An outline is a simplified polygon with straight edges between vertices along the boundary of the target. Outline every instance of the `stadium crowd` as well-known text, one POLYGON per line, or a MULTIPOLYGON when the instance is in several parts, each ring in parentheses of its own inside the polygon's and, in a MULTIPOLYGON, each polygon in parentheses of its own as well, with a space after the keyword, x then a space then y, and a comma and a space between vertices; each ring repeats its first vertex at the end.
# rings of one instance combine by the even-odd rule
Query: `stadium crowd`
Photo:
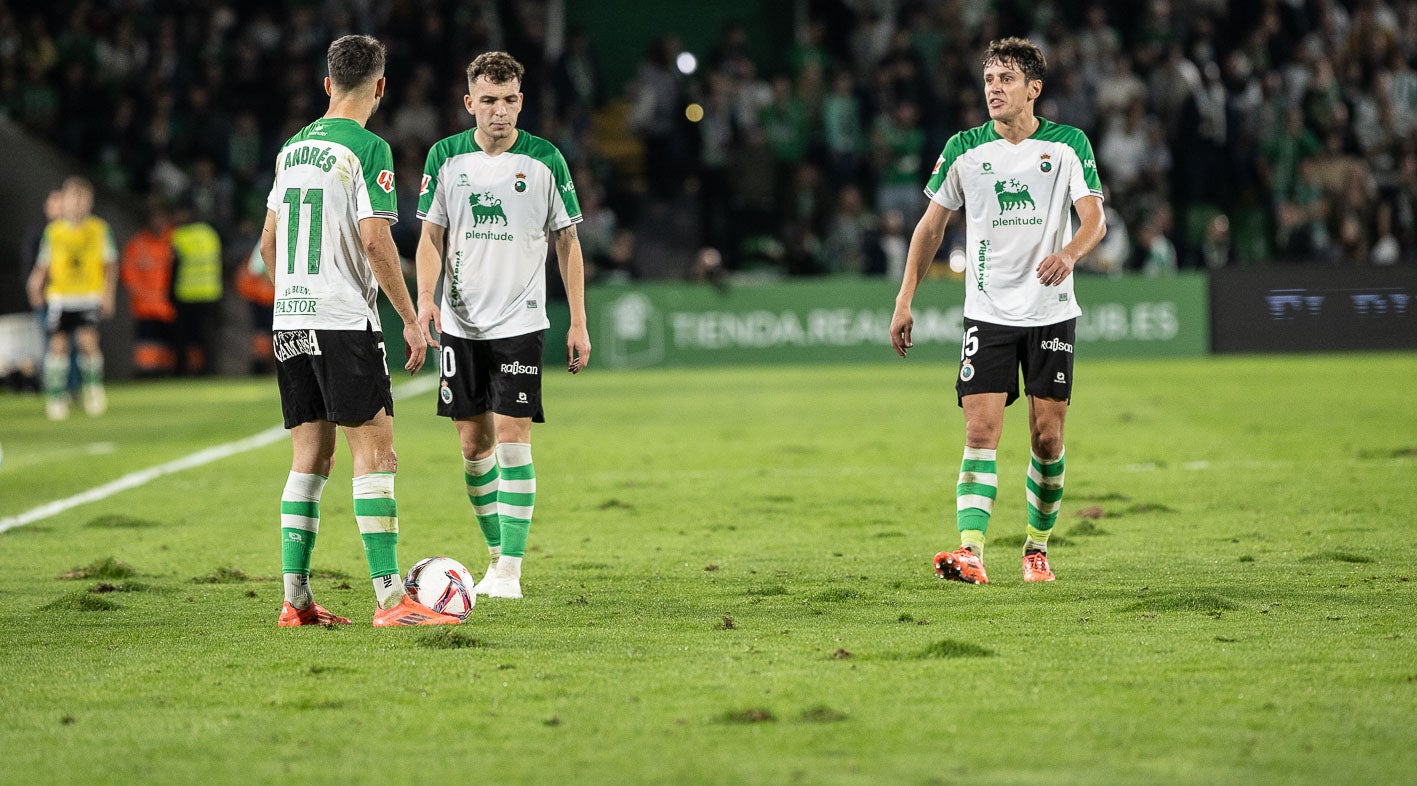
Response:
POLYGON ((813 0, 781 62, 759 62, 747 25, 729 22, 692 72, 680 65, 673 35, 654 41, 624 90, 609 90, 597 61, 612 41, 595 41, 549 17, 561 6, 543 0, 399 3, 83 1, 0 6, 0 109, 86 163, 99 185, 189 205, 219 232, 233 270, 254 246, 276 148, 322 107, 318 84, 324 46, 345 32, 372 32, 389 42, 389 96, 370 126, 394 146, 402 217, 394 232, 403 253, 413 255, 419 175, 428 144, 471 123, 462 105, 461 67, 478 51, 505 48, 528 67, 522 127, 553 140, 570 160, 587 220, 581 234, 597 280, 759 267, 795 274, 858 272, 898 277, 911 229, 925 203, 919 191, 949 134, 985 122, 977 58, 991 38, 1022 32, 1041 43, 1051 62, 1038 114, 1082 129, 1093 139, 1107 196, 1108 236, 1086 265, 1108 274, 1287 260, 1349 265, 1414 263, 1417 251, 1417 0, 1197 0, 984 2, 980 0, 813 0), (700 236, 678 264, 639 259, 637 233, 649 204, 683 205, 696 215, 700 236))

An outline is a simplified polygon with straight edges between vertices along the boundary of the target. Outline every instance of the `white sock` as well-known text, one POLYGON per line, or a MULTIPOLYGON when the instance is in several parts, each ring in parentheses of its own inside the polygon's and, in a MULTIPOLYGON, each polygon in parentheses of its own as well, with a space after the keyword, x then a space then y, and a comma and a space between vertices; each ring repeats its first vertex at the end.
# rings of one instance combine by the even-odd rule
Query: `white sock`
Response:
POLYGON ((508 578, 520 580, 523 557, 515 557, 503 555, 498 559, 496 575, 500 579, 508 578))

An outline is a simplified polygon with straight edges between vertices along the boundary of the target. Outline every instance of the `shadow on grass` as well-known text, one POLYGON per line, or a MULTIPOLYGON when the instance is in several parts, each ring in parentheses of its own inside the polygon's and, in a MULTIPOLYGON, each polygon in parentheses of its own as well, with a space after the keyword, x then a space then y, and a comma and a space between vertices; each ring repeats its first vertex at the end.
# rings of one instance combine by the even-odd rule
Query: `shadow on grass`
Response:
POLYGON ((166 526, 161 522, 117 514, 94 518, 84 524, 84 528, 107 529, 135 529, 150 528, 166 526))
POLYGON ((1363 564, 1375 562, 1372 557, 1364 555, 1341 551, 1328 551, 1307 556, 1301 560, 1305 562, 1324 562, 1328 561, 1357 564, 1363 564))
POLYGON ((460 649, 482 649, 490 647, 489 643, 478 638, 469 633, 457 629, 451 626, 445 626, 422 636, 415 640, 418 646, 431 649, 447 650, 460 649))
POLYGON ((120 605, 104 597, 87 592, 76 592, 64 596, 42 607, 43 610, 66 611, 112 611, 122 608, 120 605))

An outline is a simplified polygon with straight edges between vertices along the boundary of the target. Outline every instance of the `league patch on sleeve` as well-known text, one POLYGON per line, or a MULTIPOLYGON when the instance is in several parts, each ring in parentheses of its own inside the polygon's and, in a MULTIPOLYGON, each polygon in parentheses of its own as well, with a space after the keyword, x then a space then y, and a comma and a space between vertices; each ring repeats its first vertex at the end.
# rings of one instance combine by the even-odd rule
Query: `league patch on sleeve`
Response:
POLYGON ((386 169, 379 172, 376 182, 385 193, 392 193, 394 189, 394 173, 386 169))

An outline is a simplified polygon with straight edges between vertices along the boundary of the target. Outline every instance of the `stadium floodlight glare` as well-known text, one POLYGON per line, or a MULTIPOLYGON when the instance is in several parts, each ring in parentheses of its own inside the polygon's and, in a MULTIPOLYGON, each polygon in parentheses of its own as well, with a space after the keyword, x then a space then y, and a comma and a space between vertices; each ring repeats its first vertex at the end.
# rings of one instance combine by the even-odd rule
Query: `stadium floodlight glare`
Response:
POLYGON ((685 51, 680 53, 676 59, 676 64, 681 73, 687 76, 694 74, 697 69, 697 58, 690 52, 685 51))
POLYGON ((701 121, 704 117, 704 110, 701 104, 695 102, 687 105, 685 109, 685 116, 690 122, 697 123, 701 121))

